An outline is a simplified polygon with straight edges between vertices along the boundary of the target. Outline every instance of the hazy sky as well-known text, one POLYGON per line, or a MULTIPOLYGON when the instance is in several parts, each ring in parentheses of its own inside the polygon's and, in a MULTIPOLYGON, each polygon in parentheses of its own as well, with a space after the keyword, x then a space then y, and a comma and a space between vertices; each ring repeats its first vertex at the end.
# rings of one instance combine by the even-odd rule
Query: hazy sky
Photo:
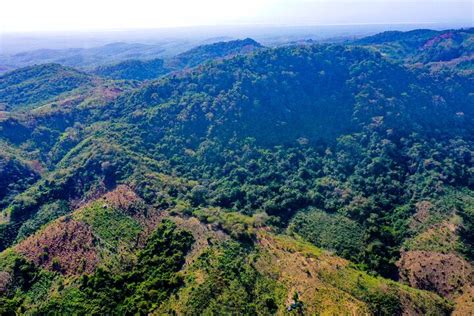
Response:
POLYGON ((202 25, 232 25, 253 24, 276 25, 303 25, 380 23, 384 24, 405 23, 454 23, 473 26, 474 0, 267 0, 0 0, 0 32, 50 31, 88 30, 143 28, 172 27, 202 25))

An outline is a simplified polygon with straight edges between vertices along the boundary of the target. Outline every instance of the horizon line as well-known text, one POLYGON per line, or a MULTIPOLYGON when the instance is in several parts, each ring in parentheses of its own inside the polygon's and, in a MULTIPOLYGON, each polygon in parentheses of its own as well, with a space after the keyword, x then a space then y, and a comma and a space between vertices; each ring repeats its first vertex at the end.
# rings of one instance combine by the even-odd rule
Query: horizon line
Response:
POLYGON ((0 31, 0 36, 23 35, 55 34, 74 33, 78 34, 85 33, 113 33, 126 32, 149 31, 183 30, 193 28, 247 28, 251 27, 268 28, 302 28, 323 27, 366 26, 392 26, 403 25, 407 26, 411 25, 415 26, 416 25, 455 25, 461 28, 470 28, 474 27, 474 22, 461 22, 457 21, 447 22, 421 21, 423 22, 396 22, 384 23, 380 22, 358 23, 338 23, 316 24, 300 24, 296 25, 286 24, 261 24, 257 23, 251 24, 206 24, 198 25, 176 26, 143 27, 119 28, 99 28, 87 29, 43 30, 15 31, 0 31))

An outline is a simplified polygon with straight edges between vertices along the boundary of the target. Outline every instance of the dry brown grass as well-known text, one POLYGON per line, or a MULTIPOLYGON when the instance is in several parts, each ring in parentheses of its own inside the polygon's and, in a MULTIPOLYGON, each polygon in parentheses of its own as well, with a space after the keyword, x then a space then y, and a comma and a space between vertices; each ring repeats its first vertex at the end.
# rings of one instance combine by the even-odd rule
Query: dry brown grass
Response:
POLYGON ((410 226, 413 230, 420 226, 424 224, 428 221, 430 217, 430 213, 434 210, 434 205, 429 201, 421 201, 417 203, 416 202, 415 208, 416 206, 416 211, 411 220, 410 226))
MULTIPOLYGON (((256 265, 257 269, 263 273, 283 283, 287 290, 287 306, 292 300, 293 294, 297 292, 300 300, 304 303, 305 309, 305 313, 309 315, 367 315, 369 312, 367 305, 346 292, 341 290, 322 281, 319 275, 331 271, 335 272, 349 263, 345 260, 322 252, 320 253, 314 252, 313 249, 305 249, 304 245, 300 245, 291 243, 286 243, 285 239, 281 239, 266 233, 258 233, 258 244, 261 249, 262 253, 256 265)), ((284 314, 285 310, 281 310, 279 314, 284 314)))
POLYGON ((455 300, 455 310, 454 310, 452 315, 455 316, 470 316, 474 315, 474 286, 468 286, 464 291, 464 293, 455 300))
POLYGON ((132 212, 135 205, 139 202, 141 202, 141 198, 133 191, 129 187, 125 185, 118 185, 114 190, 109 192, 102 196, 103 202, 109 206, 114 208, 119 209, 131 215, 136 215, 132 212))

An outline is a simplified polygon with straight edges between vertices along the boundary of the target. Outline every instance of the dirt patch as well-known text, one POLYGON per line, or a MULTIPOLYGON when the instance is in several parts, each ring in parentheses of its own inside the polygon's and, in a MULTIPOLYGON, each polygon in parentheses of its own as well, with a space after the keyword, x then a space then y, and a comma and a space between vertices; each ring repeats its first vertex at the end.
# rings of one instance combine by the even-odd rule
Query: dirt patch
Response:
POLYGON ((137 221, 141 227, 142 230, 138 237, 136 246, 140 248, 144 246, 150 234, 154 231, 156 227, 162 220, 165 215, 162 211, 147 205, 142 198, 137 195, 133 189, 126 185, 119 185, 114 190, 100 193, 98 190, 94 196, 86 201, 81 203, 79 207, 73 213, 80 216, 81 212, 85 212, 89 208, 98 206, 105 209, 109 209, 114 212, 118 212, 137 221))
POLYGON ((72 275, 93 272, 99 261, 92 231, 89 226, 83 223, 71 219, 67 218, 61 218, 49 225, 43 230, 28 238, 16 246, 16 250, 28 259, 38 265, 49 270, 61 272, 66 275, 72 275))
POLYGON ((408 251, 403 253, 397 264, 399 268, 399 273, 401 280, 413 287, 421 289, 433 291, 444 297, 453 298, 463 294, 463 288, 473 284, 473 268, 471 264, 459 256, 452 254, 444 254, 436 252, 422 251, 408 251))

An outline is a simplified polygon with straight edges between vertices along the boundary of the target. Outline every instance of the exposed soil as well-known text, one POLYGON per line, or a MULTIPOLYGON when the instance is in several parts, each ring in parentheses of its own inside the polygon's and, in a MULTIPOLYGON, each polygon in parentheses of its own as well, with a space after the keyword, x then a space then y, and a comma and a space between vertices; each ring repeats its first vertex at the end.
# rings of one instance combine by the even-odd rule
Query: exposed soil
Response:
POLYGON ((451 299, 463 294, 463 289, 473 284, 473 268, 471 264, 462 258, 454 254, 444 254, 436 252, 420 251, 407 251, 402 254, 400 259, 397 264, 399 268, 400 279, 413 287, 426 290, 434 291, 440 295, 451 299))
POLYGON ((28 238, 16 246, 16 250, 37 265, 53 271, 58 271, 66 275, 71 275, 85 273, 91 273, 95 268, 99 262, 96 246, 91 228, 86 224, 67 218, 59 218, 57 221, 49 225, 43 230, 28 238))

